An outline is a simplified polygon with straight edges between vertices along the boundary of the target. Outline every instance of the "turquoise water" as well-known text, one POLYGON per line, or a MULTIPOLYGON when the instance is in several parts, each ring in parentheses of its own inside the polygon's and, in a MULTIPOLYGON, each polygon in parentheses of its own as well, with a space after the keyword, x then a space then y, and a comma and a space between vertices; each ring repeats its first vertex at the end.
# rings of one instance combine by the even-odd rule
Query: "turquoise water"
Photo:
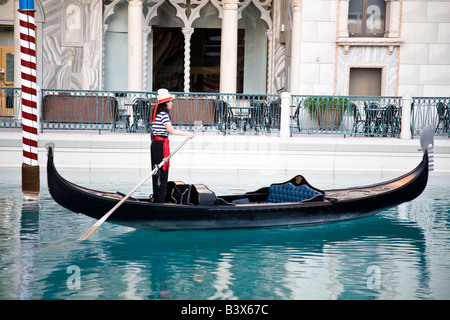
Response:
MULTIPOLYGON (((432 175, 426 190, 418 199, 374 216, 355 220, 307 227, 162 232, 121 227, 106 222, 85 242, 49 247, 76 239, 94 224, 95 220, 66 210, 54 202, 47 191, 45 171, 41 170, 41 191, 38 203, 22 199, 20 169, 0 169, 0 299, 88 299, 211 300, 335 299, 450 299, 450 190, 449 175, 432 175)), ((297 173, 237 172, 178 172, 172 169, 170 178, 191 183, 204 183, 219 194, 254 190, 270 183, 286 181, 297 173)), ((59 173, 73 182, 99 190, 127 192, 146 176, 147 171, 79 170, 61 169, 59 173)), ((305 173, 305 177, 315 186, 323 189, 365 184, 388 179, 395 175, 327 174, 305 173)), ((136 192, 137 196, 149 195, 152 186, 149 182, 136 192)))

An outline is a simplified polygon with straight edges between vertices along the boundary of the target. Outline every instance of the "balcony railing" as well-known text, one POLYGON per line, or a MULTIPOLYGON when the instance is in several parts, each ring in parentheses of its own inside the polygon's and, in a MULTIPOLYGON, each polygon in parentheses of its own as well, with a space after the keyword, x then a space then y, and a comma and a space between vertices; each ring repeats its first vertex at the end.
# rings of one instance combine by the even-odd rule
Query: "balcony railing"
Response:
POLYGON ((293 96, 293 106, 291 120, 291 127, 292 133, 320 134, 328 134, 378 136, 399 136, 401 125, 401 97, 359 96, 293 96))
MULTIPOLYGON (((178 128, 189 129, 200 123, 204 125, 204 131, 215 132, 222 134, 256 134, 279 135, 282 123, 286 123, 291 136, 302 134, 331 134, 349 136, 380 136, 399 137, 403 121, 409 122, 405 128, 410 128, 412 136, 418 136, 424 127, 430 124, 435 127, 435 134, 439 136, 450 136, 449 112, 450 98, 412 98, 408 107, 403 111, 405 100, 400 97, 358 96, 329 96, 289 95, 287 100, 278 95, 260 95, 174 92, 176 99, 171 115, 173 125, 178 128), (402 115, 410 109, 410 116, 402 121, 402 115), (283 116, 289 118, 286 122, 281 121, 283 116), (289 111, 283 113, 281 109, 289 111)), ((138 132, 150 132, 150 114, 156 101, 156 92, 53 90, 39 90, 39 128, 41 132, 48 130, 88 130, 138 132)), ((17 88, 0 88, 0 128, 21 128, 21 90, 17 88)))
POLYGON ((0 87, 0 128, 21 128, 22 124, 21 119, 22 114, 21 101, 21 89, 17 88, 9 87, 0 87))
POLYGON ((443 98, 435 97, 414 97, 411 106, 411 116, 412 120, 411 131, 413 135, 419 135, 424 127, 430 124, 434 126, 435 130, 435 135, 450 137, 450 97, 443 98))

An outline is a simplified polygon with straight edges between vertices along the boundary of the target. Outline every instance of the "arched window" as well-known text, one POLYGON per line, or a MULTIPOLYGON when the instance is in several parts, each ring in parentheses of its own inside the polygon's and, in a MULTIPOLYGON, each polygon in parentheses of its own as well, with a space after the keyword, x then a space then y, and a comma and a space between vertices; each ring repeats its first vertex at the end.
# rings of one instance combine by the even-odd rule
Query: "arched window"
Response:
POLYGON ((83 11, 80 2, 76 0, 69 0, 64 3, 61 9, 62 46, 77 47, 83 47, 83 11))

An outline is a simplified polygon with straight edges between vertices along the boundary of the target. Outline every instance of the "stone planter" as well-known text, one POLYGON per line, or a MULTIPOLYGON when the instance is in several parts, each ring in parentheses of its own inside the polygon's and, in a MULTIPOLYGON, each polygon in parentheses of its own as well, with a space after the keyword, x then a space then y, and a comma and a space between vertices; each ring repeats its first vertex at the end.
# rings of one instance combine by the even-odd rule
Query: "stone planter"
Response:
POLYGON ((320 111, 317 116, 318 123, 320 127, 324 130, 328 130, 333 131, 339 129, 341 125, 342 119, 342 112, 340 108, 332 107, 320 111))

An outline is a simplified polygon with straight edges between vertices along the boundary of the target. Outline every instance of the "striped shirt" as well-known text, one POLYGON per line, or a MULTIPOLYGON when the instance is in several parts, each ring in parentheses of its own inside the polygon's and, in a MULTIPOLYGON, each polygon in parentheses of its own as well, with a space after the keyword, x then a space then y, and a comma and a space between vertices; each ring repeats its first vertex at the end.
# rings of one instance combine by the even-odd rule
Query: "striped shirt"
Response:
POLYGON ((162 111, 157 114, 155 118, 155 122, 152 123, 152 131, 154 136, 168 136, 169 134, 164 125, 171 122, 169 115, 165 112, 162 111))

